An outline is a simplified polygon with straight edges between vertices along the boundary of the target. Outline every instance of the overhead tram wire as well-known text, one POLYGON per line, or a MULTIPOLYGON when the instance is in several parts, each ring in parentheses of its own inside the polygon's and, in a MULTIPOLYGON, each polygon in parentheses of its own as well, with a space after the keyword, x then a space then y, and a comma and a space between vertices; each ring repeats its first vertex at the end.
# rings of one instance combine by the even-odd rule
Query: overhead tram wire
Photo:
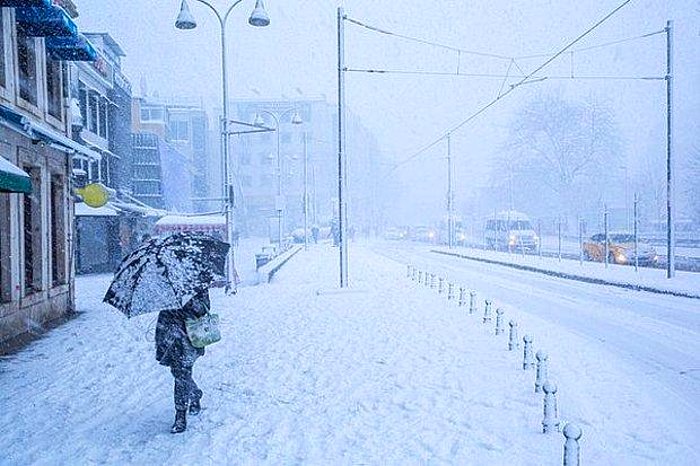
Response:
POLYGON ((447 130, 438 138, 432 142, 426 145, 406 159, 396 164, 395 169, 414 159, 433 147, 446 138, 446 134, 452 134, 479 116, 509 94, 518 87, 526 83, 542 70, 564 53, 585 37, 604 23, 633 0, 626 0, 588 29, 555 53, 533 71, 523 77, 502 94, 498 96, 462 121, 458 124, 447 130))
POLYGON ((503 60, 511 60, 513 57, 506 56, 498 54, 464 49, 431 41, 389 31, 373 26, 369 25, 358 20, 347 17, 344 19, 348 22, 374 32, 422 44, 436 47, 460 53, 478 56, 493 58, 503 60))
MULTIPOLYGON (((665 34, 665 29, 653 32, 644 34, 637 36, 626 38, 604 43, 597 44, 569 51, 572 53, 579 53, 599 48, 607 47, 638 40, 661 34, 665 34)), ((547 57, 551 54, 542 53, 540 54, 534 54, 514 57, 515 60, 522 60, 547 57)))
MULTIPOLYGON (((345 68, 346 72, 360 73, 379 74, 419 75, 456 77, 479 78, 506 79, 512 77, 523 77, 526 75, 504 74, 474 73, 460 73, 436 71, 416 70, 390 70, 345 68)), ((662 80, 666 77, 630 76, 538 76, 540 77, 531 76, 530 79, 545 80, 568 80, 583 79, 622 80, 662 80)))

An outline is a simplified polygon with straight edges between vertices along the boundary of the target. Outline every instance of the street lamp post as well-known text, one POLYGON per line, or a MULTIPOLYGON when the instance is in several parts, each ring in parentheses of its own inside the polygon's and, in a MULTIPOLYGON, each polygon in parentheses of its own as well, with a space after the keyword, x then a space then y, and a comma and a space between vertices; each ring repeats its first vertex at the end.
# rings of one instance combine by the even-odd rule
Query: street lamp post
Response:
POLYGON ((280 148, 280 122, 283 117, 294 112, 290 123, 297 125, 304 123, 295 108, 291 108, 278 115, 272 112, 264 110, 259 111, 254 120, 254 125, 259 126, 263 126, 264 122, 261 116, 263 114, 270 116, 275 122, 275 130, 277 134, 277 145, 276 149, 277 169, 277 195, 275 203, 275 207, 277 212, 278 224, 278 244, 281 251, 282 245, 282 212, 285 204, 282 198, 282 172, 280 148))
MULTIPOLYGON (((226 272, 227 290, 235 289, 235 268, 233 212, 234 206, 234 190, 230 156, 229 155, 229 107, 227 66, 226 59, 227 55, 226 32, 227 21, 232 11, 243 0, 236 0, 222 15, 212 4, 205 0, 195 0, 209 8, 215 15, 219 22, 220 30, 222 89, 222 106, 223 114, 220 124, 221 150, 222 155, 224 208, 226 217, 226 240, 230 245, 227 268, 226 272)), ((182 0, 180 12, 175 24, 176 28, 184 30, 195 29, 197 25, 186 0, 182 0)), ((263 0, 257 0, 254 9, 248 21, 250 25, 257 27, 264 27, 270 24, 270 20, 265 10, 263 0)))

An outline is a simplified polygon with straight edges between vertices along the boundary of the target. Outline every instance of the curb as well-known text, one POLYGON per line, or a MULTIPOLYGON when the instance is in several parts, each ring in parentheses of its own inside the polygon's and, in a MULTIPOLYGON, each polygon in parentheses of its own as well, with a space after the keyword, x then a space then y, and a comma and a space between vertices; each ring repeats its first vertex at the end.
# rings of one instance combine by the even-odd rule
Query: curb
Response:
POLYGON ((258 277, 258 284, 263 283, 269 283, 277 272, 296 254, 304 248, 298 244, 290 248, 286 251, 278 255, 269 262, 258 269, 257 273, 258 277))
POLYGON ((538 273, 565 279, 595 284, 611 286, 626 289, 638 291, 643 291, 693 299, 700 299, 700 295, 658 288, 642 285, 636 285, 628 283, 617 282, 596 278, 549 270, 531 266, 517 264, 496 260, 437 250, 431 250, 430 252, 443 255, 452 256, 474 261, 508 267, 531 272, 538 273))

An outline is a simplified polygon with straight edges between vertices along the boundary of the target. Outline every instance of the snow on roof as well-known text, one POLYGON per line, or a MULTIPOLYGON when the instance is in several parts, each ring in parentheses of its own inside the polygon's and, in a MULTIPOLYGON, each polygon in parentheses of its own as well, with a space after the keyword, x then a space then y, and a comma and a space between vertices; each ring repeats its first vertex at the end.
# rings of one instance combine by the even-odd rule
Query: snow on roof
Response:
POLYGON ((158 226, 185 225, 226 225, 225 216, 220 214, 214 215, 195 216, 173 215, 167 215, 158 220, 155 225, 158 226))
POLYGON ((498 219, 509 220, 519 220, 530 221, 529 217, 526 214, 513 210, 509 211, 502 211, 494 215, 492 218, 498 219))
POLYGON ((75 216, 102 216, 113 217, 118 216, 118 210, 116 209, 109 203, 104 206, 98 208, 94 208, 87 206, 84 202, 75 203, 75 216))

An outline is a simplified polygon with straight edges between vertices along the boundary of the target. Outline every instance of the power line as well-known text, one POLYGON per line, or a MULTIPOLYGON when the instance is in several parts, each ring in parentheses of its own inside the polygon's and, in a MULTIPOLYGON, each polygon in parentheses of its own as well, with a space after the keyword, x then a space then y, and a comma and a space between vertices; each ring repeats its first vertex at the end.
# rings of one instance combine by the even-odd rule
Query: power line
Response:
MULTIPOLYGON (((666 33, 665 29, 663 30, 657 31, 636 36, 617 40, 600 44, 597 44, 577 49, 571 50, 572 53, 578 53, 595 49, 600 48, 616 45, 649 37, 666 33)), ((516 59, 526 59, 541 58, 549 56, 549 54, 532 54, 528 55, 513 57, 516 59)))
POLYGON ((345 20, 353 24, 378 33, 395 37, 410 41, 445 49, 461 53, 498 59, 505 60, 510 60, 513 58, 497 54, 463 49, 456 47, 405 35, 391 32, 374 26, 369 25, 358 20, 346 17, 345 20))
POLYGON ((436 145, 445 138, 447 134, 453 133, 476 118, 509 94, 515 89, 529 80, 537 73, 546 67, 561 55, 605 22, 633 0, 625 0, 621 4, 592 26, 550 57, 533 71, 525 76, 518 82, 510 86, 510 88, 495 98, 461 122, 445 132, 445 133, 434 141, 428 144, 419 150, 404 161, 400 162, 396 165, 397 168, 402 165, 415 158, 436 145))
MULTIPOLYGON (((357 73, 382 74, 415 75, 442 76, 455 77, 481 78, 506 79, 513 77, 523 77, 513 75, 508 72, 504 74, 476 73, 461 73, 434 71, 418 70, 365 69, 347 68, 343 71, 357 73)), ((547 79, 552 80, 573 80, 577 79, 588 80, 663 80, 666 77, 640 76, 544 76, 540 77, 532 77, 529 79, 543 80, 547 79)))

